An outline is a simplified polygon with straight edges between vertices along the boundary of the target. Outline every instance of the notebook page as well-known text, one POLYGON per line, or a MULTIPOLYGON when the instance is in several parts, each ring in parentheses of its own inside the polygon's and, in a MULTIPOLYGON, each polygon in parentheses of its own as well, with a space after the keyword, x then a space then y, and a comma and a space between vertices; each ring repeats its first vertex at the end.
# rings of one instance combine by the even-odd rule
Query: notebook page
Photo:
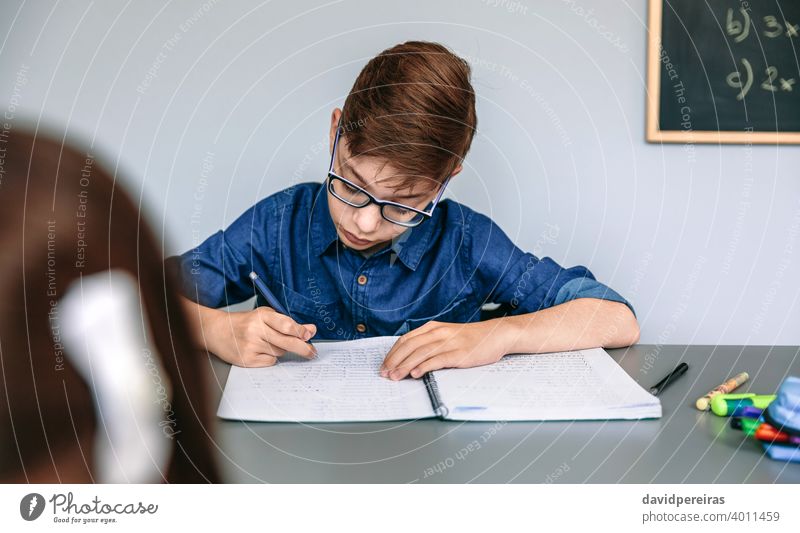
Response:
POLYGON ((580 351, 506 356, 495 364, 476 368, 443 370, 434 372, 441 399, 449 411, 448 418, 458 420, 548 420, 657 418, 661 416, 661 408, 659 400, 641 387, 601 348, 580 351))
POLYGON ((309 361, 295 355, 283 356, 275 366, 263 368, 244 368, 232 366, 217 413, 222 418, 257 421, 291 421, 314 422, 371 421, 397 420, 433 417, 432 405, 422 380, 404 380, 397 382, 380 377, 379 368, 387 352, 396 341, 396 337, 377 337, 351 341, 315 343, 319 358, 309 361))

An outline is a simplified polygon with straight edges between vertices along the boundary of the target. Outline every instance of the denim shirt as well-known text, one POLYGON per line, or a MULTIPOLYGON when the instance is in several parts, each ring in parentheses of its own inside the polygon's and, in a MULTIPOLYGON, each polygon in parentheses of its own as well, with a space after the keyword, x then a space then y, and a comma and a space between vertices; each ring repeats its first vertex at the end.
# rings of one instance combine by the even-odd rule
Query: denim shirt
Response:
POLYGON ((326 186, 319 183, 302 183, 269 196, 246 211, 224 231, 218 231, 193 250, 167 259, 168 265, 178 270, 183 295, 207 307, 217 308, 238 303, 257 295, 257 305, 266 305, 247 275, 255 270, 297 322, 317 325, 317 339, 351 339, 382 335, 401 335, 432 320, 460 323, 479 321, 483 304, 502 303, 507 315, 530 313, 578 298, 597 298, 630 304, 618 294, 598 281, 583 265, 564 269, 548 257, 540 259, 519 249, 491 219, 451 200, 442 201, 434 211, 432 218, 406 231, 386 247, 368 257, 341 244, 329 211, 326 186))

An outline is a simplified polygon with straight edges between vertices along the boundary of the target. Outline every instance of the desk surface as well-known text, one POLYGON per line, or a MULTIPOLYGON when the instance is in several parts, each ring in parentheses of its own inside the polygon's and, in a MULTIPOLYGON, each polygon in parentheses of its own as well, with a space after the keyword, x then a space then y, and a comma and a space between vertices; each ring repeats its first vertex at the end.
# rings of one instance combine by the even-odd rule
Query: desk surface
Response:
MULTIPOLYGON (((639 345, 609 352, 633 378, 647 389, 683 360, 691 366, 687 373, 662 394, 663 418, 643 421, 465 423, 434 420, 376 423, 319 424, 238 422, 216 419, 218 457, 226 482, 407 483, 459 483, 554 482, 577 483, 768 483, 779 482, 800 483, 800 465, 770 461, 756 442, 729 428, 725 419, 697 411, 693 406, 696 399, 734 373, 749 371, 751 379, 741 390, 766 394, 775 392, 786 375, 800 375, 800 347, 639 345)), ((227 377, 229 366, 214 358, 212 363, 215 410, 227 377)))

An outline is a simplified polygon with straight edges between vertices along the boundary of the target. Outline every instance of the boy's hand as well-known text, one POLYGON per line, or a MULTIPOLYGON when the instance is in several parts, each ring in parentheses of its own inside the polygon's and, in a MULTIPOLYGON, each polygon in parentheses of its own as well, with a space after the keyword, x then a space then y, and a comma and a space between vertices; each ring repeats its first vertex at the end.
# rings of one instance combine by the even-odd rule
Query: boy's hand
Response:
POLYGON ((312 324, 300 325, 291 318, 281 314, 268 307, 259 307, 249 312, 219 312, 206 334, 210 337, 208 341, 209 349, 225 361, 241 367, 264 367, 274 365, 279 357, 291 352, 310 359, 316 355, 315 349, 305 341, 316 335, 316 326, 312 324))
POLYGON ((482 322, 463 324, 436 322, 430 322, 419 328, 400 337, 387 355, 380 370, 380 376, 399 381, 409 375, 414 378, 422 377, 426 372, 444 368, 465 368, 484 365, 496 362, 508 353, 507 349, 513 340, 509 338, 510 331, 503 327, 503 320, 491 320, 482 322))

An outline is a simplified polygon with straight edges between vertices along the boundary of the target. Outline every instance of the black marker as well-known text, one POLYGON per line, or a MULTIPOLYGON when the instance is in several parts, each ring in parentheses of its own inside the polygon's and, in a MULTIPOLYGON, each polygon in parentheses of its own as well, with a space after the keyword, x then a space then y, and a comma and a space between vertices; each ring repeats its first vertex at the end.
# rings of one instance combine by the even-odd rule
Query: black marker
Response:
POLYGON ((684 362, 676 367, 673 371, 666 376, 655 385, 649 389, 650 393, 656 396, 658 395, 670 384, 685 373, 688 369, 688 364, 684 362))

